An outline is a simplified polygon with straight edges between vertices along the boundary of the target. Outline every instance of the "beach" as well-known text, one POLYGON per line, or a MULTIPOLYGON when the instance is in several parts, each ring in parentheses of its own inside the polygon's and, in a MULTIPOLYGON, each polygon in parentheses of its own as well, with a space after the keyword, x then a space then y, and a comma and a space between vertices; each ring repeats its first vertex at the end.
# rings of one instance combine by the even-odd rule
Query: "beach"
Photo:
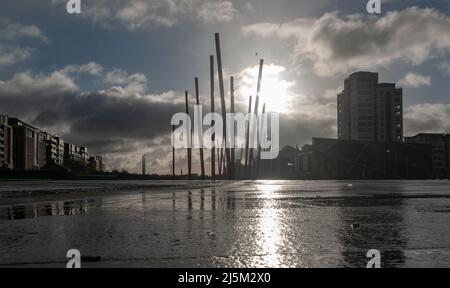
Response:
POLYGON ((0 182, 0 267, 65 267, 67 250, 78 249, 83 256, 98 260, 82 262, 82 267, 231 267, 365 267, 369 259, 366 255, 370 249, 380 250, 382 267, 450 267, 450 181, 390 181, 240 181, 209 182, 195 181, 10 181, 0 182))

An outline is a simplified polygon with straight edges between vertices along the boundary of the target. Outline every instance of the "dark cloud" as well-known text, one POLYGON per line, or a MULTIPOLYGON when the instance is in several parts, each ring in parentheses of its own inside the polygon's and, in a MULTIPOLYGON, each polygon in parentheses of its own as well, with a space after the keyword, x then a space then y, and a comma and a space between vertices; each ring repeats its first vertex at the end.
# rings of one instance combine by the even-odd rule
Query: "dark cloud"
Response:
POLYGON ((0 113, 15 115, 20 115, 28 119, 36 114, 62 102, 64 99, 74 97, 78 87, 71 78, 64 74, 59 72, 54 72, 48 75, 34 75, 30 72, 23 72, 14 75, 12 79, 5 81, 0 81, 0 98, 2 101, 0 108, 0 113))
POLYGON ((59 117, 59 119, 51 119, 51 121, 57 120, 71 123, 71 132, 86 138, 92 138, 96 139, 100 138, 151 139, 169 131, 170 131, 170 122, 172 115, 183 110, 183 105, 175 105, 168 103, 161 103, 148 101, 145 96, 141 97, 121 97, 111 96, 107 92, 100 92, 88 93, 65 99, 59 106, 53 107, 39 114, 35 119, 37 123, 47 123, 51 122, 45 117, 59 117))
POLYGON ((296 115, 297 117, 290 115, 282 115, 280 117, 280 138, 281 148, 285 145, 300 146, 306 144, 310 144, 313 137, 332 138, 336 138, 336 131, 335 127, 336 123, 336 119, 330 118, 317 119, 313 120, 305 115, 296 115))
MULTIPOLYGON (((105 152, 109 150, 119 152, 131 151, 137 148, 129 143, 143 141, 148 141, 166 135, 171 132, 170 123, 171 117, 176 113, 184 111, 184 105, 177 103, 165 102, 157 95, 140 96, 120 87, 111 88, 107 90, 85 93, 81 93, 71 78, 62 72, 54 72, 48 75, 36 75, 26 72, 17 74, 11 79, 7 81, 0 81, 0 96, 1 102, 0 113, 19 117, 42 129, 56 132, 61 135, 66 135, 70 141, 92 147, 97 151, 105 152)), ((174 91, 171 97, 176 97, 174 91)))

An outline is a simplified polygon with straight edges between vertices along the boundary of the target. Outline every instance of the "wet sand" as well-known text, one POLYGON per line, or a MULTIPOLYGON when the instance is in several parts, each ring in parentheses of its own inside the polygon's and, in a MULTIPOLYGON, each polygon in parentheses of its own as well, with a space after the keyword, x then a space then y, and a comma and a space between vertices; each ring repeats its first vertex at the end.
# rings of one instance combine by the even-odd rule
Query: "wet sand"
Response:
POLYGON ((0 267, 65 267, 66 253, 69 249, 79 249, 84 256, 101 256, 100 262, 83 262, 82 267, 366 267, 366 252, 371 249, 381 250, 382 267, 450 267, 450 181, 275 181, 217 182, 213 183, 165 181, 148 182, 128 181, 56 181, 41 182, 0 182, 0 267))

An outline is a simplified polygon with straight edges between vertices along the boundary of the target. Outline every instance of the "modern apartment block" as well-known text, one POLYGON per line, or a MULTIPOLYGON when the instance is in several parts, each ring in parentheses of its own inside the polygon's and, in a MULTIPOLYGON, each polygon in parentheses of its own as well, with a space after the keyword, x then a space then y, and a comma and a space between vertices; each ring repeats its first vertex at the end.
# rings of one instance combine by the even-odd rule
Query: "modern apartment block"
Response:
POLYGON ((433 173, 430 178, 447 179, 450 175, 450 134, 423 133, 420 133, 415 136, 411 137, 405 137, 405 142, 410 143, 431 144, 432 164, 433 173))
POLYGON ((393 142, 399 142, 403 141, 403 93, 401 88, 397 88, 395 84, 389 83, 379 83, 379 77, 378 73, 368 72, 357 72, 350 75, 344 82, 344 90, 337 97, 338 138, 344 140, 357 140, 370 141, 393 142))
POLYGON ((28 124, 17 118, 8 118, 8 125, 12 127, 13 133, 13 165, 15 170, 38 170, 45 166, 47 162, 46 151, 46 143, 45 134, 38 129, 28 124))
POLYGON ((13 169, 13 152, 12 148, 13 146, 13 142, 12 127, 8 125, 8 117, 5 115, 0 115, 0 169, 2 168, 13 169))
POLYGON ((92 172, 104 172, 104 167, 103 158, 100 156, 91 156, 93 157, 89 157, 89 170, 92 172))
POLYGON ((39 129, 25 122, 18 118, 10 117, 6 115, 0 115, 0 170, 39 170, 46 169, 53 170, 55 167, 51 165, 54 164, 64 167, 65 161, 72 160, 79 162, 79 166, 89 168, 91 171, 100 172, 105 172, 105 166, 102 157, 98 156, 89 157, 87 148, 67 143, 61 138, 39 129))
POLYGON ((62 166, 64 161, 64 141, 59 137, 52 135, 48 133, 45 133, 46 142, 47 148, 46 147, 47 162, 49 163, 53 163, 62 166))
POLYGON ((84 164, 88 164, 89 155, 86 147, 82 147, 72 144, 68 143, 64 143, 64 161, 73 160, 80 162, 84 164))

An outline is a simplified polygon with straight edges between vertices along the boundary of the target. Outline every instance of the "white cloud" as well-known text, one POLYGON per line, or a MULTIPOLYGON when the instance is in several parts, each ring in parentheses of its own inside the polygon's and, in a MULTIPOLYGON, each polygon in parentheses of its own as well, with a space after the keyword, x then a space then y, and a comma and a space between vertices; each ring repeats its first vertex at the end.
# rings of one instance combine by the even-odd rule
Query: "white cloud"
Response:
POLYGON ((28 47, 23 47, 11 45, 2 45, 0 42, 0 67, 6 67, 25 60, 31 56, 33 49, 28 47))
POLYGON ((422 9, 414 7, 398 12, 389 12, 384 16, 379 18, 360 14, 354 15, 340 16, 337 12, 324 14, 322 17, 314 19, 299 19, 285 23, 258 23, 244 27, 242 31, 246 35, 255 35, 261 37, 274 37, 284 40, 294 40, 293 55, 298 58, 306 58, 312 62, 315 72, 320 76, 331 76, 345 73, 357 69, 373 69, 377 67, 390 65, 396 61, 404 61, 413 65, 418 65, 427 60, 438 52, 448 52, 450 48, 450 18, 446 15, 432 9, 422 9))
POLYGON ((51 72, 53 73, 47 75, 39 74, 34 74, 28 71, 15 74, 13 78, 7 81, 0 81, 0 95, 7 95, 10 97, 27 97, 31 94, 35 94, 35 98, 38 98, 40 94, 49 94, 56 95, 60 93, 63 94, 67 92, 72 92, 78 90, 78 87, 70 77, 59 71, 51 72))
POLYGON ((438 104, 424 103, 410 106, 405 109, 404 121, 405 123, 405 135, 411 136, 420 133, 446 133, 450 132, 450 118, 449 114, 450 110, 450 104, 438 104))
POLYGON ((146 89, 147 77, 141 73, 137 73, 129 75, 125 70, 121 69, 113 69, 106 74, 104 78, 104 83, 112 85, 119 85, 119 90, 123 89, 124 93, 117 93, 114 95, 133 95, 137 96, 139 94, 143 94, 146 89))
POLYGON ((48 41, 47 37, 44 34, 37 26, 33 25, 26 25, 19 23, 14 22, 8 19, 0 18, 0 41, 15 41, 22 38, 34 38, 40 40, 44 42, 48 41))
POLYGON ((48 40, 41 30, 36 25, 24 25, 20 23, 17 23, 5 18, 0 18, 0 68, 9 66, 25 60, 32 56, 34 49, 30 47, 20 45, 18 40, 25 39, 35 39, 41 42, 48 42, 48 40))
POLYGON ((64 73, 69 73, 88 74, 94 76, 100 76, 102 73, 104 69, 100 64, 93 62, 88 62, 90 63, 79 65, 70 65, 66 66, 62 69, 60 71, 64 73))
POLYGON ((205 2, 199 7, 198 12, 198 18, 205 23, 224 22, 229 22, 233 20, 237 11, 234 7, 232 2, 227 1, 219 2, 205 2))
POLYGON ((411 73, 411 72, 406 74, 404 78, 398 82, 398 85, 405 87, 416 88, 423 86, 430 86, 431 84, 431 77, 429 76, 424 76, 419 74, 411 73))
POLYGON ((106 74, 104 81, 108 84, 116 84, 120 85, 129 83, 135 81, 139 81, 143 82, 147 81, 146 76, 141 74, 137 74, 129 75, 125 70, 121 69, 113 69, 106 74))
POLYGON ((76 76, 76 74, 86 74, 92 76, 101 77, 105 85, 113 86, 106 91, 110 91, 109 95, 117 97, 140 97, 140 95, 145 93, 148 79, 144 74, 138 73, 130 74, 126 71, 122 69, 117 69, 107 70, 101 65, 95 62, 89 62, 89 63, 77 65, 68 65, 57 71, 59 73, 67 75, 67 77, 76 76))
POLYGON ((116 19, 117 19, 131 30, 134 30, 150 24, 155 24, 168 27, 172 26, 176 23, 176 19, 170 15, 158 15, 157 10, 158 10, 157 6, 152 6, 152 3, 144 1, 131 1, 125 7, 119 8, 115 15, 116 19))
MULTIPOLYGON (((130 30, 133 30, 155 26, 171 27, 183 21, 190 20, 201 21, 205 23, 222 22, 227 22, 233 20, 237 11, 231 1, 201 0, 90 0, 86 6, 81 16, 95 23, 105 27, 113 27, 118 23, 130 30)), ((52 4, 65 5, 66 0, 52 0, 52 4)))
POLYGON ((242 9, 245 11, 250 12, 252 13, 256 11, 256 10, 253 4, 249 2, 245 4, 242 9))

